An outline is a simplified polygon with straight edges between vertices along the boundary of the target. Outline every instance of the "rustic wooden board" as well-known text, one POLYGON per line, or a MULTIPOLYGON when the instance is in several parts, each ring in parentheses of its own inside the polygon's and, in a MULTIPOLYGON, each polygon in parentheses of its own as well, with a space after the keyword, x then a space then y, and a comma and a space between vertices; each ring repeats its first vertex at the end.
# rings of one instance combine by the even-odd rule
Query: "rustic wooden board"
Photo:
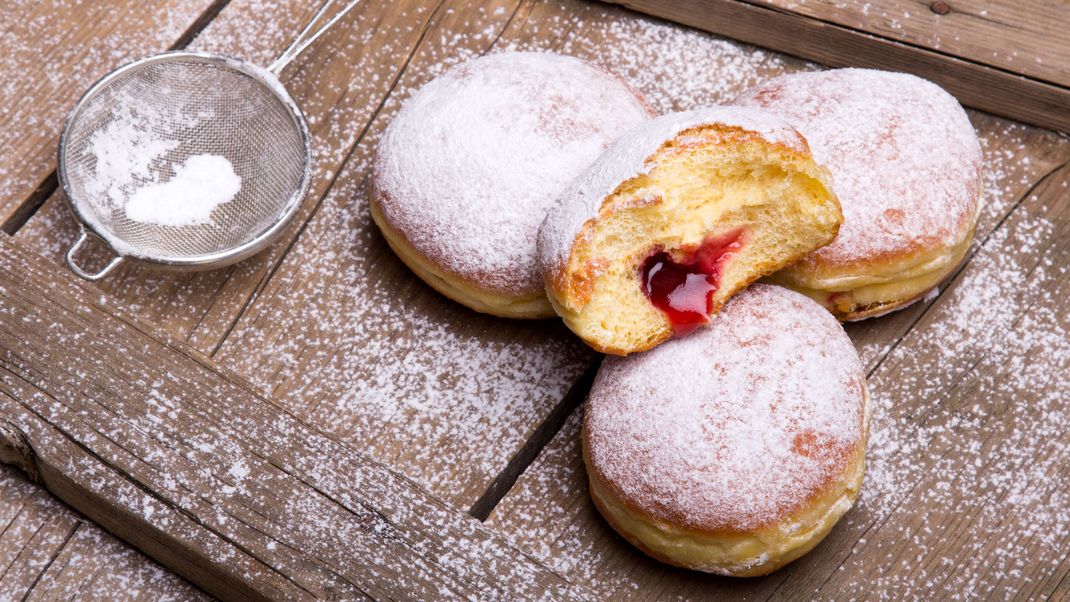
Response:
MULTIPOLYGON (((382 103, 413 47, 418 42, 435 3, 415 0, 387 5, 366 3, 358 7, 284 73, 288 89, 307 115, 314 141, 316 167, 310 191, 290 230, 266 252, 228 269, 193 274, 167 273, 128 265, 97 285, 132 310, 209 354, 216 348, 252 295, 262 286, 335 179, 337 171, 378 106, 382 103)), ((315 11, 317 4, 299 0, 266 4, 255 0, 233 0, 188 47, 193 49, 226 54, 265 64, 281 51, 315 11)), ((77 227, 61 190, 57 190, 16 236, 50 257, 60 258, 76 237, 77 227)))
MULTIPOLYGON (((916 488, 912 502, 892 512, 879 501, 910 485, 888 481, 915 460, 921 467, 930 462, 929 451, 916 444, 908 448, 908 459, 896 458, 890 443, 871 453, 871 476, 859 507, 812 556, 769 578, 749 581, 720 580, 669 568, 645 558, 609 530, 590 504, 578 448, 580 411, 576 413, 492 514, 488 522, 574 580, 590 585, 598 594, 645 598, 705 598, 738 595, 750 598, 789 597, 809 600, 825 578, 833 578, 818 597, 940 597, 974 588, 978 594, 995 587, 994 598, 1047 594, 1067 571, 1063 557, 1050 554, 1060 546, 1060 537, 1027 543, 1021 550, 1006 549, 1013 528, 1029 529, 1020 521, 1008 521, 989 549, 978 549, 961 540, 941 541, 940 525, 955 522, 934 520, 919 533, 893 521, 873 530, 885 538, 875 545, 866 529, 889 514, 916 521, 931 514, 931 505, 954 509, 958 500, 980 493, 983 477, 962 469, 962 492, 938 497, 948 479, 935 479, 916 488), (1013 573, 1017 561, 1035 571, 1033 583, 986 581, 985 564, 1013 573), (921 568, 888 564, 884 557, 893 546, 897 554, 922 553, 929 562, 921 568)), ((1047 242, 1064 240, 1068 218, 1066 183, 1070 144, 1059 136, 978 114, 972 114, 986 153, 986 205, 979 230, 981 239, 996 230, 982 251, 982 259, 1010 252, 1014 263, 973 273, 967 270, 946 294, 888 317, 847 326, 874 376, 873 389, 883 404, 903 404, 899 421, 882 429, 881 412, 875 419, 876 440, 895 432, 908 439, 925 423, 921 413, 909 419, 912 410, 923 410, 958 380, 944 362, 920 371, 934 356, 917 349, 914 337, 925 339, 930 346, 951 345, 964 337, 948 325, 962 322, 962 311, 978 314, 967 349, 983 350, 1002 338, 1024 335, 1007 329, 1017 312, 1038 303, 1035 296, 997 313, 977 312, 976 301, 966 310, 950 301, 978 294, 1007 271, 1019 281, 1045 248, 1039 241, 1022 250, 1017 244, 1024 233, 998 234, 1020 219, 1026 224, 1041 223, 1027 212, 1047 204, 1056 215, 1043 218, 1061 224, 1061 230, 1042 227, 1047 242), (911 364, 917 375, 902 370, 890 375, 892 361, 918 353, 911 364), (926 380, 936 384, 920 398, 911 394, 926 380), (989 328, 1000 335, 976 336, 989 328), (1042 196, 1023 206, 1035 191, 1042 196)), ((741 64, 711 36, 690 36, 665 28, 635 26, 632 19, 594 20, 561 25, 577 37, 569 49, 589 48, 591 53, 609 58, 633 55, 653 73, 635 80, 649 97, 694 97, 692 83, 660 77, 659 58, 671 69, 682 63, 695 65, 694 71, 724 72, 711 68, 710 60, 726 63, 730 88, 739 71, 755 70, 765 63, 741 64), (688 47, 690 55, 682 56, 665 48, 688 47)), ((1049 452, 1020 430, 987 442, 996 465, 1016 446, 1022 447, 1017 456, 1043 458, 1049 452)), ((1032 517, 1058 498, 1040 497, 1015 507, 990 497, 971 511, 989 517, 1004 514, 1032 517)), ((1056 346, 1048 363, 1037 368, 1051 373, 1046 394, 1068 398, 1065 364, 1070 350, 1056 346)), ((1016 382, 1007 374, 987 375, 990 385, 998 378, 1012 383, 1002 398, 1044 399, 1031 383, 1016 382)), ((1066 286, 1065 248, 1051 256, 1047 286, 1066 286)), ((1050 517, 1044 528, 1063 533, 1070 516, 1050 517)), ((1003 293, 1013 300, 1013 286, 1003 286, 985 298, 996 307, 1003 293)), ((1068 491, 1066 476, 1052 469, 1052 491, 1068 491)), ((999 401, 975 393, 969 401, 999 407, 999 401)), ((1065 308, 1050 321, 1065 329, 1068 323, 1065 308)), ((960 533, 985 528, 964 521, 960 533)), ((974 457, 951 454, 944 464, 974 457)), ((1018 421, 1034 420, 1026 409, 1018 421)))
POLYGON ((214 15, 221 0, 169 0, 153 3, 152 10, 145 10, 145 3, 134 0, 118 0, 106 3, 88 2, 72 7, 69 2, 57 1, 3 0, 0 5, 4 23, 0 28, 0 48, 4 49, 0 63, 0 226, 10 233, 57 187, 54 172, 56 146, 64 119, 78 97, 97 79, 112 69, 132 59, 180 45, 214 15))
POLYGON ((888 38, 1063 86, 1070 86, 1070 45, 1065 36, 1070 25, 1070 5, 1056 1, 1023 2, 1019 0, 954 0, 950 1, 886 0, 879 2, 837 2, 833 0, 755 0, 755 4, 791 12, 856 30, 869 32, 888 38))
POLYGON ((59 599, 98 600, 114 599, 118 591, 128 600, 201 600, 207 597, 183 579, 157 565, 56 500, 42 488, 25 480, 25 476, 10 466, 0 466, 0 599, 54 600, 59 599))
POLYGON ((0 461, 16 465, 74 507, 212 593, 227 598, 376 597, 426 599, 443 596, 577 599, 583 594, 560 577, 505 544, 474 519, 447 506, 406 479, 315 430, 197 352, 130 319, 115 315, 98 293, 58 270, 56 266, 0 236, 0 307, 5 318, 0 329, 0 461))
MULTIPOLYGON (((623 73, 660 112, 723 100, 768 76, 816 66, 676 26, 652 21, 613 7, 577 1, 518 1, 397 3, 362 7, 351 24, 296 68, 294 94, 310 114, 321 153, 315 188, 288 239, 261 257, 230 270, 194 276, 159 275, 135 268, 102 285, 110 303, 153 323, 242 372, 305 419, 418 480, 457 508, 485 514, 582 394, 583 388, 565 394, 592 358, 552 323, 518 324, 481 317, 446 302, 414 279, 385 247, 366 217, 363 187, 373 144, 402 99, 449 64, 494 48, 551 49, 582 56, 623 73), (371 370, 385 356, 394 364, 371 370)), ((658 566, 624 546, 591 514, 573 450, 575 415, 491 519, 493 524, 578 582, 591 584, 600 593, 641 587, 646 595, 708 595, 734 585, 658 566)), ((121 590, 123 581, 101 577, 113 570, 122 575, 164 575, 110 537, 84 537, 85 527, 64 531, 67 518, 36 542, 26 537, 28 522, 8 531, 31 543, 11 548, 17 558, 46 560, 14 563, 20 584, 36 581, 35 592, 44 597, 121 590)), ((1070 158, 1066 143, 1051 135, 975 115, 989 158, 999 158, 987 185, 1003 193, 985 212, 985 230, 1013 222, 1014 200, 1070 158)), ((315 7, 309 2, 262 3, 233 0, 193 45, 268 60, 315 7)), ((866 568, 852 565, 851 546, 860 545, 866 563, 883 554, 922 550, 893 545, 909 523, 874 530, 886 538, 867 548, 856 529, 888 509, 863 505, 814 556, 818 568, 794 568, 766 581, 737 586, 805 597, 842 559, 855 576, 866 568)), ((850 329, 868 364, 884 370, 910 349, 912 328, 931 328, 931 302, 850 329)), ((62 197, 56 196, 18 234, 19 239, 55 259, 72 236, 62 197)), ((922 538, 931 565, 942 561, 941 550, 956 547, 958 561, 977 549, 964 522, 952 541, 937 551, 922 538)), ((900 567, 883 575, 878 592, 902 591, 902 580, 934 575, 900 567)), ((1058 591, 1060 570, 1036 572, 1038 593, 1058 591)), ((36 524, 47 524, 54 511, 35 499, 36 524)), ((1061 171, 1037 189, 1056 199, 1061 171)), ((922 501, 914 500, 892 521, 916 516, 922 501)), ((155 580, 140 576, 148 597, 157 589, 155 580)), ((980 551, 978 561, 1001 557, 998 550, 980 551)), ((1049 539, 1030 549, 1032 554, 1054 543, 1049 539)), ((939 486, 920 486, 919 496, 939 486)), ((1004 238, 989 244, 1012 245, 1004 238)))
POLYGON ((736 39, 838 67, 849 66, 877 68, 914 73, 942 85, 969 106, 1051 129, 1070 131, 1070 78, 1066 59, 1070 54, 1070 39, 1064 34, 1070 26, 1070 7, 1064 3, 1038 1, 1028 2, 969 0, 929 3, 904 0, 884 0, 880 2, 798 2, 790 0, 609 0, 635 10, 736 39), (945 7, 951 12, 942 16, 945 7))

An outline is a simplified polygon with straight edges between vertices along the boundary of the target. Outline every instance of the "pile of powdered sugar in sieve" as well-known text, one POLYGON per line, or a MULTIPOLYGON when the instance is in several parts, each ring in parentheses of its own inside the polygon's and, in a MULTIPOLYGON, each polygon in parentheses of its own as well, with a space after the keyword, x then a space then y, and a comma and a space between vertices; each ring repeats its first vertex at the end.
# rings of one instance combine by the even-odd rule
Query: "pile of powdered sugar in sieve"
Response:
POLYGON ((95 168, 88 173, 83 187, 96 214, 104 216, 121 212, 130 220, 142 223, 176 227, 210 223, 213 209, 233 200, 241 189, 241 181, 227 157, 211 154, 188 155, 182 163, 168 162, 167 155, 180 147, 181 141, 166 131, 196 126, 189 118, 183 123, 171 122, 149 107, 126 105, 116 111, 116 116, 89 138, 88 151, 95 159, 95 168), (168 165, 172 167, 173 176, 165 176, 168 165))

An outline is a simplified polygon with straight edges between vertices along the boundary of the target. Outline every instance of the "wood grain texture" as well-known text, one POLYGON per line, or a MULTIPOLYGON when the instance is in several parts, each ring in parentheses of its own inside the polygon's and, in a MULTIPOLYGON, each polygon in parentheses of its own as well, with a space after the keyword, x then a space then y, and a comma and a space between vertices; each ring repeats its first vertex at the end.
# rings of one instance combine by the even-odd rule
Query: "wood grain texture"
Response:
MULTIPOLYGON (((259 308, 255 315, 269 325, 258 342, 234 346, 222 359, 246 372, 304 416, 436 489, 436 493, 463 508, 469 507, 519 452, 591 358, 556 325, 538 324, 520 324, 483 317, 447 302, 421 284, 387 250, 365 214, 360 221, 338 214, 339 204, 345 212, 365 172, 364 162, 374 142, 350 148, 370 130, 380 131, 399 103, 395 100, 383 109, 380 96, 398 87, 411 94, 415 83, 397 83, 401 69, 411 62, 412 82, 425 81, 441 70, 448 53, 461 58, 485 51, 517 7, 504 1, 466 10, 442 10, 432 23, 433 3, 380 5, 355 14, 345 36, 324 39, 324 48, 304 58, 290 88, 309 116, 319 146, 317 187, 299 221, 307 218, 330 188, 328 219, 321 218, 304 238, 321 253, 311 265, 322 267, 315 300, 286 308, 283 315, 268 318, 259 308), (397 312, 381 310, 385 295, 406 300, 397 312), (381 350, 394 372, 377 376, 368 369, 382 363, 381 350), (340 164, 352 153, 357 157, 346 164, 361 166, 340 176, 340 164), (371 128, 364 122, 381 111, 386 113, 371 128), (297 314, 302 320, 295 324, 285 314, 297 314), (367 250, 350 246, 355 237, 367 250), (367 271, 372 260, 384 265, 367 271), (454 324, 466 325, 457 336, 454 324)), ((158 274, 142 269, 125 270, 100 288, 134 312, 211 353, 275 268, 272 264, 289 250, 284 242, 265 255, 222 272, 192 275, 158 274)), ((285 44, 288 34, 273 25, 277 22, 299 25, 306 14, 256 13, 259 3, 233 1, 191 46, 266 60, 285 44)), ((75 230, 62 195, 55 196, 17 236, 58 261, 75 230)), ((309 3, 293 2, 290 10, 309 10, 309 3)), ((287 288, 274 287, 266 294, 275 295, 287 288)), ((108 563, 106 556, 84 562, 108 563)))
POLYGON ((157 565, 56 500, 42 488, 25 480, 25 475, 8 466, 0 466, 0 599, 54 600, 59 599, 101 600, 203 600, 207 597, 178 576, 157 565))
MULTIPOLYGON (((582 411, 576 413, 489 517, 488 523, 577 582, 591 586, 599 596, 644 599, 790 599, 947 597, 955 594, 989 595, 994 599, 1044 597, 1066 580, 1065 537, 1070 515, 1055 510, 1068 486, 1067 477, 1052 465, 1045 438, 1052 429, 1038 424, 1038 417, 1068 411, 1055 400, 1069 398, 1065 373, 1067 309, 1051 301, 1066 281, 1064 232, 1069 221, 1066 183, 1070 144, 1064 137, 978 113, 970 113, 986 154, 985 205, 974 250, 978 257, 938 296, 886 317, 847 326, 872 377, 874 392, 885 407, 898 408, 894 424, 877 413, 869 477, 859 507, 809 556, 777 574, 759 580, 726 580, 666 567, 645 557, 611 531, 590 504, 577 440, 582 411), (1004 340, 1032 340, 1051 356, 1031 369, 1046 376, 1043 385, 1014 377, 1014 368, 981 371, 989 389, 958 393, 960 377, 936 351, 942 348, 967 357, 1004 344, 1004 340), (920 441, 951 438, 963 417, 952 411, 939 426, 923 416, 943 395, 958 396, 957 403, 1004 409, 1007 399, 1017 399, 1022 408, 997 438, 986 435, 996 418, 956 441, 961 451, 985 442, 984 452, 932 452, 920 441), (1054 482, 1025 494, 1008 475, 1029 470, 1032 458, 1054 482), (1016 317, 1038 312, 1050 326, 1040 337, 1029 322, 1015 325, 1016 317), (1053 533, 1019 545, 1015 532, 1032 533, 1040 530, 1053 533), (910 500, 897 508, 886 501, 913 487, 910 500), (986 541, 990 521, 1004 516, 1003 530, 986 541), (960 466, 982 458, 993 476, 960 466), (1027 299, 1015 299, 1016 287, 1035 287, 1027 299), (901 476, 933 475, 917 485, 901 476), (1046 400, 1042 410, 1030 411, 1031 400, 1046 400), (1026 573, 1028 582, 996 577, 1026 573), (1026 285, 1031 272, 1044 283, 1026 285), (917 567, 911 553, 920 554, 926 562, 917 567), (944 514, 926 521, 934 506, 944 514), (1028 434, 1035 427, 1046 435, 1035 438, 1028 434), (961 332, 965 316, 971 332, 961 332), (1032 231, 1044 233, 1029 243, 1032 231)), ((770 61, 759 55, 742 59, 717 38, 657 24, 636 25, 637 19, 608 12, 558 25, 573 37, 568 50, 585 49, 609 62, 633 56, 646 70, 629 77, 657 105, 689 99, 706 101, 723 81, 730 96, 738 83, 769 75, 770 61), (719 73, 718 85, 701 85, 670 75, 686 63, 685 73, 719 73)), ((1025 351, 1023 343, 984 361, 992 368, 1025 351)), ((772 62, 773 73, 808 67, 772 62)))
MULTIPOLYGON (((856 29, 804 14, 793 8, 770 7, 773 3, 752 2, 747 0, 612 0, 617 4, 642 12, 750 43, 813 60, 834 67, 866 67, 913 73, 937 83, 953 94, 965 105, 1032 124, 1063 131, 1070 131, 1070 116, 1065 109, 1070 103, 1070 87, 1064 83, 1049 82, 992 66, 972 56, 951 54, 898 41, 870 29, 856 29)), ((1051 38, 1042 41, 1038 50, 1057 46, 1063 54, 1068 44, 1062 30, 1056 27, 1051 38)), ((989 38, 995 53, 1026 52, 999 38, 989 38)), ((1057 55, 1042 54, 1042 61, 1057 64, 1057 55)), ((1021 56, 1021 63, 1038 57, 1021 56)), ((862 8, 864 3, 853 3, 862 8)))
POLYGON ((215 356, 259 384, 311 422, 344 441, 359 443, 368 454, 408 475, 456 506, 466 509, 478 499, 585 370, 593 355, 555 321, 511 321, 479 314, 447 300, 420 281, 392 254, 367 212, 367 185, 370 163, 379 136, 404 99, 445 68, 509 41, 498 35, 519 7, 515 2, 489 2, 479 6, 440 11, 393 92, 339 174, 335 185, 262 293, 250 304, 215 356))
MULTIPOLYGON (((316 167, 308 196, 282 240, 254 258, 225 269, 199 273, 160 272, 131 264, 97 285, 131 310, 209 354, 216 348, 252 296, 263 285, 332 184, 339 168, 405 65, 407 58, 422 36, 436 1, 413 0, 393 3, 362 3, 282 74, 289 91, 305 113, 312 133, 316 167)), ((235 56, 265 65, 286 46, 315 11, 318 4, 297 0, 267 4, 255 0, 233 0, 188 47, 193 49, 235 56)), ((76 238, 77 225, 59 189, 17 234, 17 238, 58 261, 76 238)))
POLYGON ((37 1, 21 0, 2 0, 0 6, 3 22, 0 26, 0 142, 0 223, 9 229, 21 210, 31 209, 55 187, 54 172, 56 147, 64 119, 80 95, 98 78, 127 61, 170 48, 197 26, 202 16, 211 16, 216 0, 168 0, 154 3, 151 10, 145 10, 145 3, 134 0, 75 3, 58 0, 37 1))
POLYGON ((106 301, 54 265, 0 237, 0 400, 4 441, 12 443, 14 426, 30 445, 21 460, 52 492, 94 520, 217 596, 228 598, 386 597, 412 599, 518 596, 522 598, 577 599, 583 595, 555 574, 503 543, 475 520, 442 503, 405 479, 315 430, 194 350, 167 338, 160 338, 137 321, 113 315, 106 301))
POLYGON ((887 38, 969 60, 1065 87, 1070 86, 1070 40, 1065 36, 1070 27, 1070 5, 1056 0, 953 0, 940 3, 929 0, 883 0, 879 2, 847 2, 831 0, 754 0, 754 3, 795 13, 860 31, 867 31, 887 38))

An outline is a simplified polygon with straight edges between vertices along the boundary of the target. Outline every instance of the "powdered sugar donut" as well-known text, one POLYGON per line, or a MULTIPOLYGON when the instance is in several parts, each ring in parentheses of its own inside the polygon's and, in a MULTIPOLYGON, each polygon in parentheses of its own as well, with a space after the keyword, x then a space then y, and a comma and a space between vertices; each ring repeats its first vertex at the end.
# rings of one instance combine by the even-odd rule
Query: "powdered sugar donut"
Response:
POLYGON ((649 117, 649 110, 622 80, 576 58, 544 53, 509 52, 487 56, 461 64, 424 86, 408 100, 387 129, 379 145, 373 173, 372 215, 392 248, 415 273, 440 292, 476 310, 506 317, 544 317, 554 315, 535 264, 536 233, 550 205, 563 187, 597 157, 617 135, 649 117))
POLYGON ((683 334, 706 323, 731 296, 755 280, 786 267, 834 239, 842 218, 828 171, 815 162, 802 135, 772 112, 748 107, 711 107, 657 117, 624 134, 563 192, 539 231, 539 262, 551 302, 568 327, 596 350, 621 355, 646 350, 673 336, 683 334))
POLYGON ((937 85, 907 74, 855 69, 784 75, 737 97, 736 103, 771 109, 791 123, 807 138, 815 158, 833 172, 833 188, 840 199, 845 220, 836 240, 772 279, 813 297, 842 319, 861 319, 903 307, 938 285, 962 260, 972 239, 980 207, 982 155, 979 142, 966 114, 954 98, 937 85))
POLYGON ((582 443, 592 498, 609 523, 622 535, 651 556, 674 565, 726 575, 751 576, 769 573, 810 551, 852 505, 862 484, 869 415, 868 398, 862 368, 854 347, 836 320, 824 308, 802 295, 774 285, 756 284, 731 299, 707 328, 666 343, 647 353, 604 360, 587 401, 582 443))

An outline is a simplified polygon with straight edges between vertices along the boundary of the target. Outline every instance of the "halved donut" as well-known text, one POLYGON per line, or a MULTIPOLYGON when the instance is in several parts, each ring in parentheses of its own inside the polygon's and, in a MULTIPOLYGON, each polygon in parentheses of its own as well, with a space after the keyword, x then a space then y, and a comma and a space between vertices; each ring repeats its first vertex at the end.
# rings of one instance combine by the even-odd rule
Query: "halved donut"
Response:
POLYGON ((623 134, 590 168, 568 186, 539 230, 538 257, 549 299, 569 327, 592 347, 604 352, 623 355, 644 350, 708 322, 730 296, 758 278, 776 271, 833 240, 843 219, 826 170, 814 162, 805 139, 782 119, 757 108, 718 107, 662 116, 623 134))

